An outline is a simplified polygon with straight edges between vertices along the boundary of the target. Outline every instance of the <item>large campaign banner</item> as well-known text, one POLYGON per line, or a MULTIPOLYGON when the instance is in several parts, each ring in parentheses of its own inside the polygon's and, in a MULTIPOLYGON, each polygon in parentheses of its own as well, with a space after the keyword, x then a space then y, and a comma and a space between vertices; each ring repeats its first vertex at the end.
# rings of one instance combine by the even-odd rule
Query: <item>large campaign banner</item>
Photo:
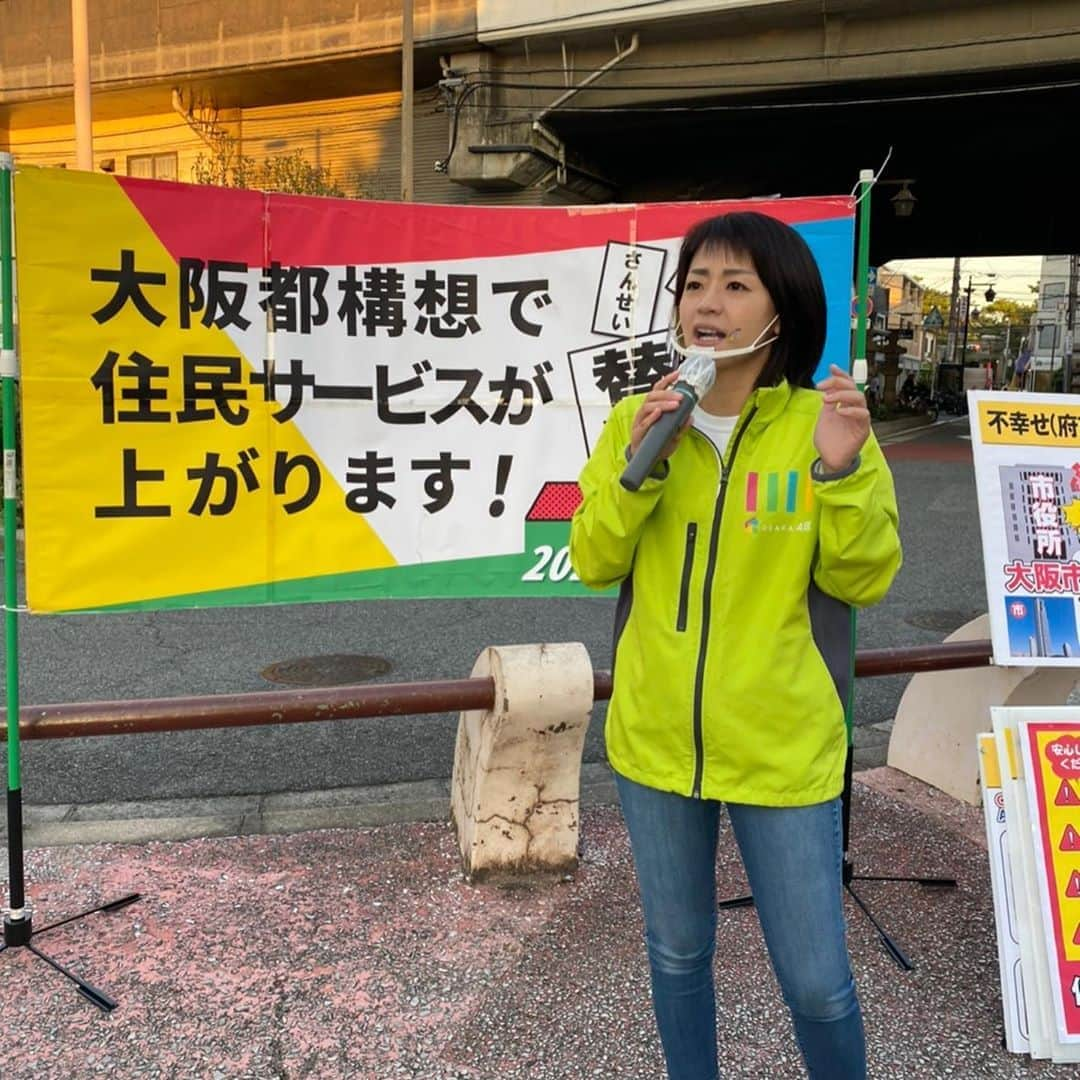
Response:
POLYGON ((1075 666, 1080 662, 1080 398, 1070 395, 970 391, 969 396, 972 439, 994 659, 998 665, 1075 666))
POLYGON ((24 167, 14 177, 28 607, 40 612, 224 605, 385 597, 548 596, 581 594, 567 558, 568 522, 580 498, 575 481, 614 401, 649 387, 671 364, 666 344, 678 244, 691 223, 728 209, 756 209, 791 223, 806 238, 821 267, 828 300, 828 333, 824 362, 849 366, 854 201, 847 197, 537 209, 456 207, 284 196, 24 167))

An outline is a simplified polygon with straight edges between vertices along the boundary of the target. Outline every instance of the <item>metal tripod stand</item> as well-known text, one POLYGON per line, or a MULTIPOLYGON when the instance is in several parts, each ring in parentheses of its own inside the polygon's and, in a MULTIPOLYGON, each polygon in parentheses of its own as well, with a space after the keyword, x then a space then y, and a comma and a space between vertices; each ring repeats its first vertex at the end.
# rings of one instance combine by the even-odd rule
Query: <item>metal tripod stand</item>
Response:
MULTIPOLYGON (((849 745, 845 767, 844 784, 841 798, 843 847, 842 882, 844 888, 873 926, 889 955, 902 970, 909 971, 914 970, 914 964, 875 918, 851 885, 853 881, 881 881, 914 883, 924 887, 956 887, 957 881, 952 877, 868 875, 855 874, 852 864, 848 857, 850 825, 851 790, 853 774, 853 747, 849 745)), ((750 894, 718 902, 718 910, 724 910, 738 907, 753 906, 754 898, 750 894)))
POLYGON ((105 913, 118 911, 139 900, 142 894, 134 893, 61 920, 35 931, 32 925, 32 916, 25 906, 21 789, 8 790, 8 829, 10 908, 4 919, 3 942, 0 946, 0 953, 7 949, 24 947, 73 982, 78 993, 105 1012, 111 1012, 117 1005, 116 1001, 84 980, 34 945, 33 940, 57 928, 99 912, 105 913))

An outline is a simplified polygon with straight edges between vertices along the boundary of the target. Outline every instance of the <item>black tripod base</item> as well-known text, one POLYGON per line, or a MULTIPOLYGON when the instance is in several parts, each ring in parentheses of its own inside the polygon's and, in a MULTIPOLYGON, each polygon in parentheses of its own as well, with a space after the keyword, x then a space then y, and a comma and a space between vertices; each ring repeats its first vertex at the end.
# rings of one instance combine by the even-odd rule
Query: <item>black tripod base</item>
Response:
MULTIPOLYGON (((876 930, 888 954, 901 969, 907 971, 914 970, 914 965, 900 947, 877 921, 861 899, 851 886, 852 881, 881 881, 914 883, 927 887, 957 887, 956 879, 949 877, 905 877, 856 875, 849 860, 845 857, 842 864, 842 885, 876 930)), ((717 905, 718 910, 725 910, 753 906, 754 902, 752 894, 719 901, 717 905)))
POLYGON ((854 874, 852 865, 845 857, 842 868, 842 879, 845 886, 849 885, 852 880, 888 882, 903 882, 917 884, 928 887, 957 887, 957 879, 950 877, 920 876, 890 876, 858 875, 854 874))
POLYGON ((717 905, 718 910, 723 910, 754 906, 754 900, 752 895, 746 895, 719 901, 717 905))
POLYGON ((33 934, 32 925, 32 919, 28 917, 23 919, 14 920, 9 916, 5 916, 4 923, 3 947, 14 947, 28 945, 33 934))
POLYGON ((9 948, 24 947, 74 983, 77 992, 107 1014, 118 1006, 116 1001, 43 952, 33 944, 33 940, 51 930, 97 913, 111 913, 120 910, 141 899, 141 894, 134 893, 51 924, 37 931, 33 929, 31 915, 17 920, 5 915, 3 941, 0 945, 0 953, 9 948))
POLYGON ((914 965, 900 947, 876 920, 861 899, 852 888, 848 880, 844 886, 849 895, 853 898, 860 909, 870 922, 876 931, 886 951, 896 964, 904 971, 914 971, 914 965))

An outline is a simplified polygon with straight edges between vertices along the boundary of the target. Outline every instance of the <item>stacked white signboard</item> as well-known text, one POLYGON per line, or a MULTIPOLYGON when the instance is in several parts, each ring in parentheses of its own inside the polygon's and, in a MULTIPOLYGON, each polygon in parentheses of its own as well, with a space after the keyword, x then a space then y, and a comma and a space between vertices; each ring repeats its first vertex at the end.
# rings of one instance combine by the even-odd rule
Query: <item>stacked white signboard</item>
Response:
MULTIPOLYGON (((996 922, 1005 1040, 1008 1050, 1058 1062, 1080 1062, 1080 709, 1067 707, 992 708, 990 732, 979 736, 979 757, 996 922)), ((993 647, 995 664, 1027 667, 1080 665, 1080 397, 976 391, 968 395, 993 647)))

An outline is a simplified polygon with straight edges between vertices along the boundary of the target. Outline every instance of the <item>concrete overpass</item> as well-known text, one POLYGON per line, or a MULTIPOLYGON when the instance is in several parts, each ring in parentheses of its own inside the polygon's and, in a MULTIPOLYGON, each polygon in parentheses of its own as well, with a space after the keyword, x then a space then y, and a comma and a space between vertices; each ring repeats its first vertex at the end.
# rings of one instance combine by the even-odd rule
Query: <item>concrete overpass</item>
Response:
POLYGON ((595 195, 595 180, 606 181, 614 198, 632 200, 831 193, 851 191, 860 168, 877 168, 890 156, 873 198, 872 261, 917 256, 1050 253, 1080 250, 1076 173, 1070 163, 1080 111, 1080 5, 1073 0, 975 3, 964 0, 850 0, 626 4, 616 13, 605 0, 554 5, 526 21, 518 4, 503 0, 478 5, 478 51, 454 56, 450 66, 489 83, 458 110, 459 132, 450 175, 481 187, 538 167, 526 159, 560 154, 548 132, 562 141, 568 160, 567 183, 595 195), (890 202, 905 178, 917 200, 911 217, 897 218, 890 202), (489 148, 508 144, 534 147, 519 159, 489 148), (567 89, 588 83, 570 97, 567 89))

